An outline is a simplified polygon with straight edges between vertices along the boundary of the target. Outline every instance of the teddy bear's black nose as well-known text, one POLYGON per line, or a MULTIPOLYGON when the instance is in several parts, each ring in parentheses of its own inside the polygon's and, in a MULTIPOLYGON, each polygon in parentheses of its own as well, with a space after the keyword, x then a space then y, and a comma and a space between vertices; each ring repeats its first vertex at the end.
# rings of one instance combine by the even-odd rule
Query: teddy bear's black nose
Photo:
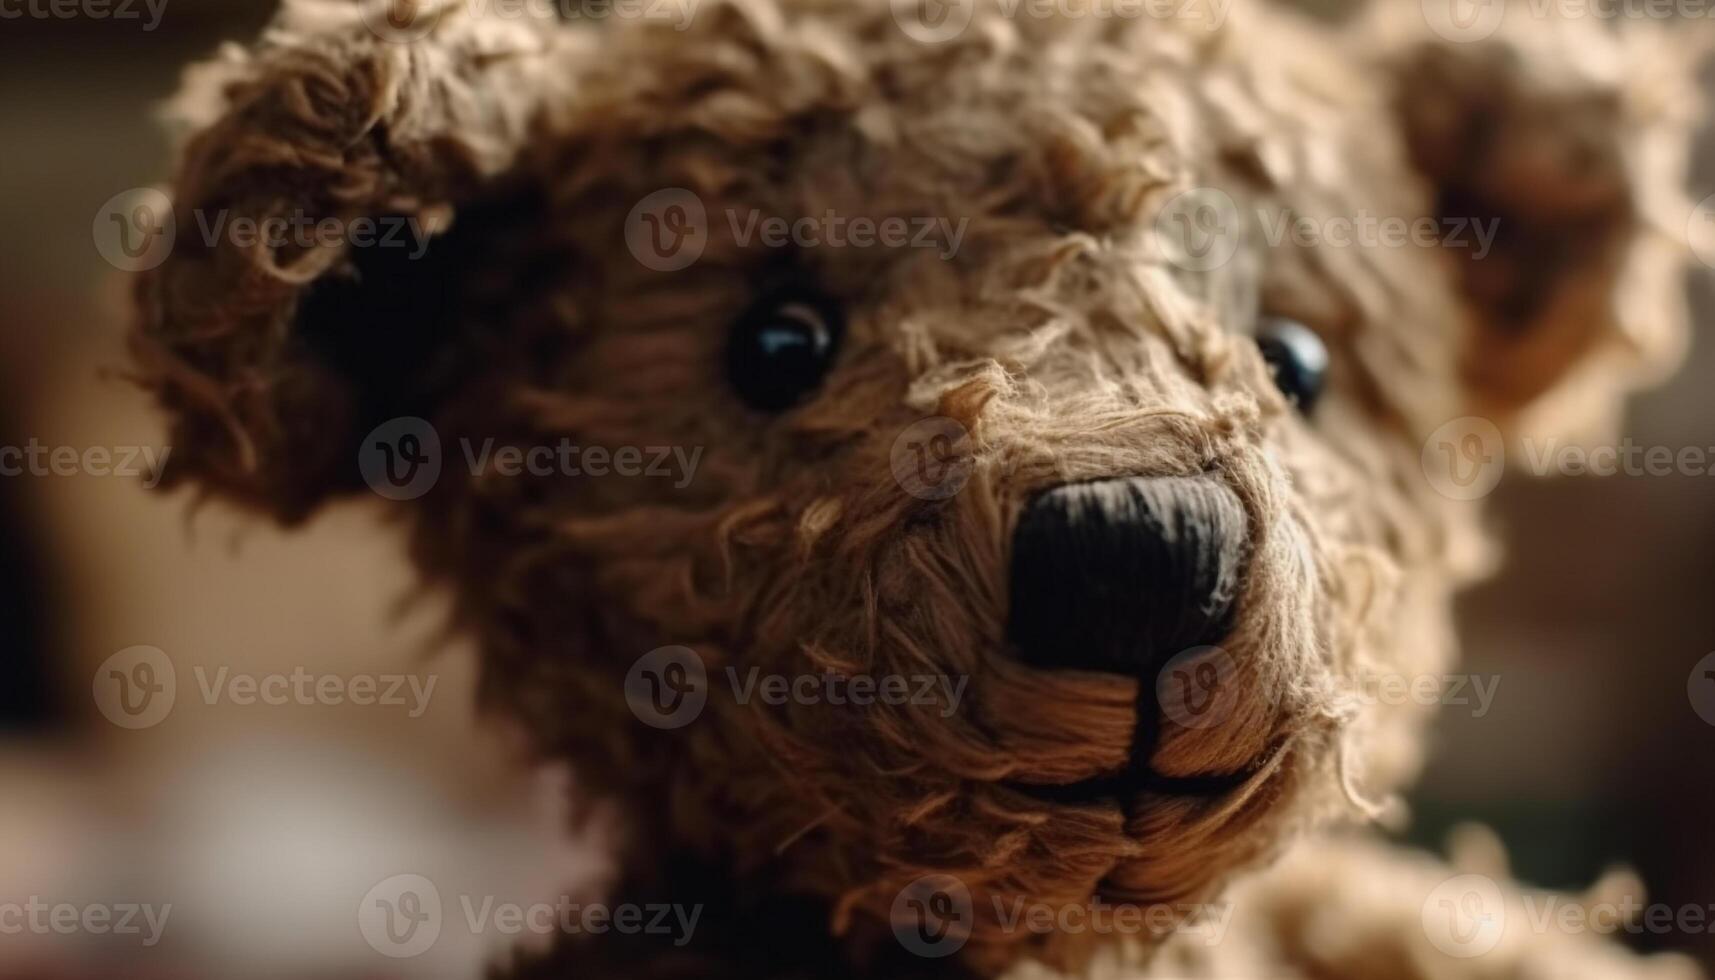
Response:
POLYGON ((1121 478, 1063 485, 1037 495, 1023 511, 1013 535, 1009 636, 1028 663, 1038 667, 1098 670, 1151 678, 1166 660, 1189 647, 1217 643, 1231 628, 1247 540, 1247 514, 1234 492, 1217 477, 1121 478))

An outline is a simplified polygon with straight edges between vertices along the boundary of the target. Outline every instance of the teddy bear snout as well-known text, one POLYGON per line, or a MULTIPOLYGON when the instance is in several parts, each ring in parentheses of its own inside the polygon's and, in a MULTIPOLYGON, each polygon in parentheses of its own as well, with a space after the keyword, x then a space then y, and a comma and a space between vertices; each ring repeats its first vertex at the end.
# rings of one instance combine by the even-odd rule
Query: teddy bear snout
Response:
POLYGON ((1009 637, 1027 663, 1039 668, 1095 670, 1151 678, 1167 659, 1191 647, 1218 643, 1232 629, 1248 540, 1246 512, 1234 491, 1217 476, 1120 478, 1060 485, 1037 495, 1024 508, 1013 535, 1009 637))

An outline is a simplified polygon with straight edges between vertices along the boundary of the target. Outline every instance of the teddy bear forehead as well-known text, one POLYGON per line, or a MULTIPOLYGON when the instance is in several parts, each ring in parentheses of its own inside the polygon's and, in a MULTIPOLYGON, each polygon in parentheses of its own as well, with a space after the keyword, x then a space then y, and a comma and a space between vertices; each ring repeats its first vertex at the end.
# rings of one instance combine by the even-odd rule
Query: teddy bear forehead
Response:
MULTIPOLYGON (((979 5, 971 28, 947 45, 922 45, 902 31, 888 4, 871 1, 836 6, 727 4, 711 7, 689 32, 646 24, 617 32, 565 116, 563 141, 587 164, 624 177, 634 198, 664 187, 689 187, 711 207, 715 224, 753 208, 772 221, 886 219, 960 225, 961 255, 851 250, 811 261, 874 295, 901 264, 974 295, 1036 286, 1020 270, 1058 267, 1066 254, 1157 297, 1135 316, 1178 318, 1168 331, 1185 358, 1198 354, 1186 335, 1204 332, 1247 334, 1281 291, 1337 334, 1399 333, 1411 352, 1396 352, 1391 337, 1363 341, 1380 352, 1379 370, 1430 371, 1414 392, 1438 403, 1406 413, 1427 416, 1442 412, 1455 338, 1432 321, 1448 308, 1432 289, 1442 258, 1414 252, 1372 261, 1264 240, 1264 223, 1346 216, 1360 199, 1399 221, 1426 215, 1429 207, 1396 144, 1379 89, 1317 36, 1290 22, 1233 17, 1218 28, 1173 20, 1105 22, 1091 18, 1035 19, 1003 16, 999 7, 979 5), (1244 227, 1230 260, 1211 265, 1175 263, 1159 246, 1176 201, 1201 191, 1227 203, 1244 227), (1400 292, 1421 294, 1414 307, 1383 309, 1400 292), (1259 45, 1258 35, 1282 33, 1300 43, 1259 45)), ((966 338, 984 328, 1015 329, 1003 316, 946 326, 966 338)), ((1082 293, 1094 314, 1116 297, 1082 293)), ((1410 398, 1415 386, 1399 385, 1392 393, 1410 398)))

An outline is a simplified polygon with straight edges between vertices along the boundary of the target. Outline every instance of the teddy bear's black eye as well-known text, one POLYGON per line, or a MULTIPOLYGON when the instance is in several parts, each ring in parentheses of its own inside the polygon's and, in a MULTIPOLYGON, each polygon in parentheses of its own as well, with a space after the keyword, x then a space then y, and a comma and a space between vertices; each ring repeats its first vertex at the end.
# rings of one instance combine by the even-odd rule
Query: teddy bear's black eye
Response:
POLYGON ((769 295, 746 311, 733 325, 728 341, 727 366, 729 380, 740 398, 753 409, 778 413, 795 404, 821 384, 836 353, 844 325, 839 307, 827 298, 813 293, 796 291, 769 295))
POLYGON ((1329 362, 1328 350, 1318 335, 1298 322, 1282 318, 1272 318, 1262 321, 1258 326, 1256 340, 1280 390, 1302 413, 1307 414, 1312 411, 1323 389, 1329 362))

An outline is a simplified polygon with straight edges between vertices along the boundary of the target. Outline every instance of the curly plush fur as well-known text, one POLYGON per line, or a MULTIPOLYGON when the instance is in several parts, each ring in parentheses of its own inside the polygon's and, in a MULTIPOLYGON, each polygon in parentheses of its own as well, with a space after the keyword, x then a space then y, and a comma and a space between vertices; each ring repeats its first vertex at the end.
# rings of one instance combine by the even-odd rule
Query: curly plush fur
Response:
POLYGON ((1662 218, 1688 131, 1684 59, 1574 26, 1508 32, 1482 45, 1446 45, 1390 10, 1338 31, 1245 3, 1219 25, 1183 19, 1013 16, 981 3, 968 30, 941 45, 914 41, 880 0, 708 0, 684 30, 645 21, 571 25, 449 1, 416 11, 433 29, 408 44, 377 37, 352 4, 292 3, 259 44, 196 70, 175 110, 187 139, 175 190, 179 249, 140 283, 136 356, 175 424, 172 478, 297 522, 330 497, 359 490, 358 443, 378 423, 407 414, 431 419, 445 444, 707 447, 697 478, 685 487, 622 478, 512 479, 452 467, 408 512, 415 559, 483 645, 485 703, 526 723, 543 754, 573 760, 587 790, 624 813, 623 893, 719 904, 722 924, 697 952, 577 947, 568 962, 630 976, 952 970, 900 959, 887 920, 900 889, 927 873, 952 874, 981 896, 962 968, 993 975, 1024 958, 1071 966, 1088 962, 1100 937, 1007 930, 989 901, 1198 903, 1326 819, 1371 810, 1418 766, 1422 708, 1355 710, 1339 695, 1381 676, 1436 677, 1451 663, 1450 595, 1485 565, 1473 514, 1427 486, 1417 450, 1441 422, 1478 410, 1515 435, 1540 425, 1547 404, 1588 431, 1676 353, 1678 236, 1662 218), (1227 722, 1204 730, 1160 719, 1146 774, 1094 799, 1043 791, 1127 774, 1154 680, 1024 667, 1005 644, 1009 534, 1024 503, 1047 486, 1112 476, 1201 476, 1225 481, 1249 517, 1248 563, 1227 651, 1237 698, 1227 722), (693 647, 709 670, 966 677, 965 703, 851 706, 739 704, 719 683, 690 729, 655 731, 632 717, 621 682, 640 654, 668 643, 693 647), (1169 255, 1157 216, 1181 192, 1218 187, 1246 214, 1498 219, 1495 256, 1441 248, 1336 248, 1248 236, 1231 262, 1199 271, 1169 255), (843 304, 850 323, 837 366, 811 401, 773 417, 745 408, 721 377, 727 325, 771 281, 811 282, 843 304), (281 249, 195 241, 196 214, 413 217, 438 234, 417 262, 338 241, 281 249), (958 253, 878 247, 776 249, 739 241, 723 213, 812 216, 969 219, 958 253), (632 205, 663 187, 692 191, 713 216, 701 260, 672 274, 644 268, 624 247, 632 205), (1295 317, 1319 333, 1332 352, 1330 391, 1312 418, 1299 417, 1275 389, 1251 336, 1260 314, 1295 317), (926 415, 957 420, 970 483, 944 502, 907 494, 889 467, 894 438, 926 415), (1649 86, 1628 75, 1649 56, 1649 86))
MULTIPOLYGON (((1456 836, 1454 867, 1367 840, 1338 837, 1304 843, 1266 873, 1237 881, 1225 900, 1231 911, 1221 930, 1185 931, 1163 946, 1145 971, 1127 965, 1119 954, 1089 972, 1096 977, 1140 976, 1172 980, 1243 977, 1276 980, 1434 980, 1511 978, 1697 980, 1702 974, 1683 956, 1634 957, 1609 940, 1625 923, 1610 913, 1642 905, 1642 887, 1625 872, 1612 872, 1580 896, 1562 896, 1528 892, 1507 884, 1507 868, 1497 843, 1485 832, 1468 829, 1456 836), (1449 880, 1459 885, 1468 876, 1496 884, 1484 907, 1498 925, 1495 934, 1472 939, 1472 947, 1462 950, 1439 905, 1449 880), (1545 916, 1602 925, 1584 931, 1539 927, 1545 916)), ((1042 972, 1022 969, 1014 980, 1043 980, 1042 972)))

